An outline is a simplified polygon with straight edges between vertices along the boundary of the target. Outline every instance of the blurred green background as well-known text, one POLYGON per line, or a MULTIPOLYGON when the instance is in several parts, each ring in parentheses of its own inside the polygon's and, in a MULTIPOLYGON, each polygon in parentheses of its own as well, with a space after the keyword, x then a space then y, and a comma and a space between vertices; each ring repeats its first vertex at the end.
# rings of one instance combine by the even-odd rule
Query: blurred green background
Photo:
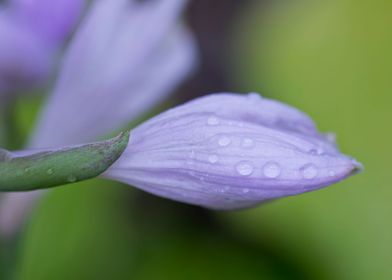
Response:
MULTIPOLYGON (((336 185, 316 192, 279 200, 248 210, 233 212, 214 212, 163 200, 112 182, 96 180, 54 190, 41 203, 23 234, 16 269, 17 279, 31 280, 62 279, 308 279, 392 279, 392 176, 390 170, 392 133, 391 129, 392 41, 392 1, 341 0, 319 1, 296 0, 292 1, 253 1, 236 20, 228 48, 230 57, 228 64, 232 90, 243 92, 256 91, 291 104, 310 114, 322 130, 336 132, 341 149, 346 153, 354 156, 365 165, 365 172, 336 185)), ((20 104, 18 118, 26 129, 32 125, 32 117, 39 106, 28 100, 20 104)))

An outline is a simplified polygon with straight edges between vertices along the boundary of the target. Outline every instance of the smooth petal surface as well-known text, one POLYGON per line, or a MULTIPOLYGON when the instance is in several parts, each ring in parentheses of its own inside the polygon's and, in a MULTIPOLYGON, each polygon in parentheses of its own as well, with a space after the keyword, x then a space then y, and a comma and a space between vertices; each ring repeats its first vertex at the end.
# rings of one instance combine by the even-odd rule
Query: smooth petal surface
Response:
POLYGON ((252 206, 266 200, 312 191, 339 181, 361 168, 360 164, 348 157, 339 153, 333 145, 324 140, 309 117, 300 111, 276 101, 260 98, 254 94, 249 95, 225 94, 214 94, 188 103, 168 111, 150 120, 133 131, 128 147, 121 157, 103 176, 121 181, 158 195, 180 201, 217 209, 233 209, 252 206))
POLYGON ((93 7, 71 45, 65 58, 63 67, 53 93, 41 117, 31 146, 37 148, 91 141, 124 125, 162 100, 189 74, 195 63, 196 52, 193 39, 189 32, 177 23, 185 1, 175 0, 149 1, 141 2, 122 0, 99 0, 93 7))
POLYGON ((0 91, 3 92, 31 87, 36 85, 46 80, 48 76, 51 67, 52 49, 43 43, 41 39, 33 34, 23 25, 9 17, 8 13, 2 12, 0 16, 0 91))
POLYGON ((27 26, 30 27, 32 32, 42 37, 55 44, 62 43, 70 34, 78 20, 83 10, 86 1, 84 0, 11 0, 9 9, 15 18, 22 22, 27 26))

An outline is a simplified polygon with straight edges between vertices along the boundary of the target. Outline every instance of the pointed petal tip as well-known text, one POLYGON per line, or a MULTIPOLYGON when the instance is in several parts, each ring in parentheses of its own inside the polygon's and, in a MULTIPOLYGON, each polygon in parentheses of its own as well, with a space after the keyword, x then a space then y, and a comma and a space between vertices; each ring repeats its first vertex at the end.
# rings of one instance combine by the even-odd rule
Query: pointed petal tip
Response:
POLYGON ((338 182, 347 179, 347 178, 363 172, 364 171, 364 167, 362 163, 351 157, 346 157, 345 162, 345 164, 341 166, 340 171, 337 171, 335 177, 336 181, 334 182, 338 182))
POLYGON ((353 175, 361 173, 364 171, 364 165, 355 159, 353 158, 351 158, 351 161, 352 167, 350 175, 353 175))

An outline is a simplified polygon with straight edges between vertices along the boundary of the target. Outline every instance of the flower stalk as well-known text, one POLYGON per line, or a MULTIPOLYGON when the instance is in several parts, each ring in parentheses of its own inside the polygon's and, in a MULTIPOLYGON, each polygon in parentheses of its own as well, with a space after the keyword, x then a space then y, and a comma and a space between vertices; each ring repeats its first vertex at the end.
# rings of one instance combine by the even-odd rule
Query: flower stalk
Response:
POLYGON ((10 191, 15 192, 51 188, 57 186, 76 182, 96 177, 109 168, 121 155, 127 146, 129 139, 129 132, 125 132, 110 140, 78 146, 46 151, 24 153, 22 156, 10 153, 4 150, 0 150, 0 192, 10 191))

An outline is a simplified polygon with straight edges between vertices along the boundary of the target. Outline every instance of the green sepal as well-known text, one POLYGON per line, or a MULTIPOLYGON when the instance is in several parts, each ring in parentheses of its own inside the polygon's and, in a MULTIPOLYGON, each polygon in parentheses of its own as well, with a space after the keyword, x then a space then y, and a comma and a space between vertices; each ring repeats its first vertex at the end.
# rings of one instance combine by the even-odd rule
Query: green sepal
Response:
POLYGON ((15 157, 6 150, 0 149, 0 192, 9 192, 28 191, 40 189, 45 189, 85 180, 99 176, 111 166, 121 155, 127 146, 129 139, 129 132, 125 132, 110 140, 61 149, 41 152, 26 156, 19 157, 15 157))

